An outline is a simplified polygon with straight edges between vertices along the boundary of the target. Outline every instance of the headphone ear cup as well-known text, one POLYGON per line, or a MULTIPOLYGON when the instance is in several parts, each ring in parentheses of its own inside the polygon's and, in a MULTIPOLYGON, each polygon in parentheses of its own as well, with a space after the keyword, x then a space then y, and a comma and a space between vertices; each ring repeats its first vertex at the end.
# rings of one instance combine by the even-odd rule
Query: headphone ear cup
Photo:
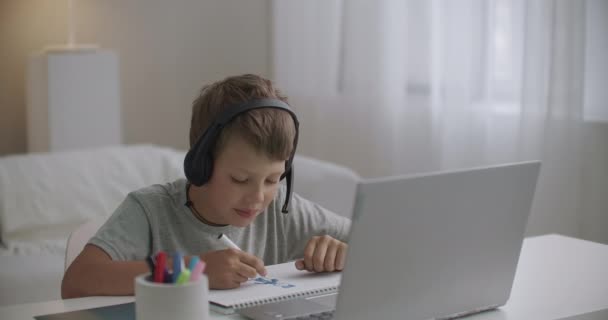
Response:
POLYGON ((186 177, 189 182, 195 185, 199 186, 198 179, 200 175, 196 166, 197 161, 196 160, 196 147, 192 147, 188 152, 185 157, 184 162, 184 172, 186 177))
POLYGON ((206 152, 201 158, 201 167, 200 184, 202 185, 208 182, 211 178, 212 173, 213 169, 213 158, 211 154, 211 152, 206 152))
POLYGON ((196 186, 200 186, 208 182, 211 176, 213 161, 211 153, 211 150, 213 146, 213 141, 219 131, 218 126, 213 126, 203 134, 192 148, 187 152, 184 162, 184 170, 186 177, 190 183, 196 186))

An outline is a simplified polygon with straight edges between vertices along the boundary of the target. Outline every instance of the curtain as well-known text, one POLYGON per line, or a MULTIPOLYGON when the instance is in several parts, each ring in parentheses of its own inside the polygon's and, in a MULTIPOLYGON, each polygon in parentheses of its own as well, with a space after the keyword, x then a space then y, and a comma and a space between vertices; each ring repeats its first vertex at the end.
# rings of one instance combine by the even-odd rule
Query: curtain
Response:
POLYGON ((557 232, 577 236, 579 225, 576 214, 580 204, 581 182, 581 152, 580 147, 583 101, 585 30, 585 1, 455 0, 349 0, 273 1, 273 76, 279 87, 286 91, 301 120, 300 152, 351 167, 364 177, 369 177, 455 169, 535 159, 542 160, 542 167, 527 234, 557 232))

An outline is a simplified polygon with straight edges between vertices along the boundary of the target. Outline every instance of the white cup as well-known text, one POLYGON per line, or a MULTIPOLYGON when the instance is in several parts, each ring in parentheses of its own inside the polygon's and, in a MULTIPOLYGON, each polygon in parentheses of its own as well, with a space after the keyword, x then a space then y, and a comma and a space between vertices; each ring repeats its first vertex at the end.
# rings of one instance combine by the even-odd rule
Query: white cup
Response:
POLYGON ((203 273, 197 281, 178 284, 156 283, 151 280, 150 273, 136 276, 135 283, 136 317, 137 320, 204 320, 209 319, 208 284, 208 279, 203 273))

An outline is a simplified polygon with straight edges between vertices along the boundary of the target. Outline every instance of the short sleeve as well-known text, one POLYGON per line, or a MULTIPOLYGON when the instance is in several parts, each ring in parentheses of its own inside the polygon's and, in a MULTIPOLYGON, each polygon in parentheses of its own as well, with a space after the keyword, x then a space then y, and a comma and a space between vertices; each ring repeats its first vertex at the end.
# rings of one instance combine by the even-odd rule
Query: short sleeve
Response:
POLYGON ((130 193, 118 207, 107 221, 89 241, 88 243, 98 246, 106 252, 113 260, 120 261, 144 260, 151 250, 151 231, 149 220, 143 207, 133 193, 130 193))

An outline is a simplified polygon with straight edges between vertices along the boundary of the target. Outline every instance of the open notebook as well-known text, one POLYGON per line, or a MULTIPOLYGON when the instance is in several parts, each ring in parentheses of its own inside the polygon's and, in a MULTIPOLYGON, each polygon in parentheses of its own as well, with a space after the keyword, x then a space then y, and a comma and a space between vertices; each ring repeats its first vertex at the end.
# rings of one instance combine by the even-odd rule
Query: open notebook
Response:
POLYGON ((298 298, 337 292, 341 277, 341 273, 337 272, 329 273, 313 273, 296 269, 293 261, 281 264, 267 266, 267 276, 252 279, 242 284, 239 288, 227 290, 210 290, 209 296, 210 306, 213 310, 221 313, 228 314, 232 313, 239 309, 254 306, 275 302, 298 298))

